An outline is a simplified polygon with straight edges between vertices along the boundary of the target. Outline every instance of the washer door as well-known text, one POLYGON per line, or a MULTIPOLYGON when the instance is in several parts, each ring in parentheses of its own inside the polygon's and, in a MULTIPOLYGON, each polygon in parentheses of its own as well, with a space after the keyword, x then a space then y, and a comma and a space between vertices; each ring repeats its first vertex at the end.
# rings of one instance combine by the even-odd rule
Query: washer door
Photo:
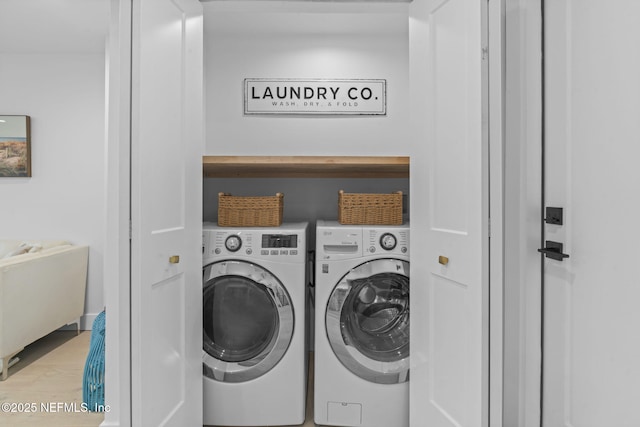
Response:
POLYGON ((361 264, 347 273, 335 287, 328 302, 326 313, 326 327, 328 339, 335 354, 344 366, 359 377, 375 383, 388 384, 401 383, 409 379, 409 262, 393 259, 378 259, 361 264))
POLYGON ((203 371, 205 376, 223 382, 243 382, 259 377, 274 367, 284 355, 291 341, 294 324, 294 316, 293 307, 289 296, 281 282, 267 270, 252 263, 240 261, 222 261, 205 266, 203 273, 203 371))

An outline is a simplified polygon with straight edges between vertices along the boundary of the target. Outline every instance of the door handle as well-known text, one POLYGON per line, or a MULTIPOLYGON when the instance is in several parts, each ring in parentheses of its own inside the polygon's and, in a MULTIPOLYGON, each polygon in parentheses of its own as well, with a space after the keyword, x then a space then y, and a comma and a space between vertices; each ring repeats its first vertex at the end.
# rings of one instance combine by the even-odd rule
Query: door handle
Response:
POLYGON ((542 253, 548 258, 555 259, 553 260, 563 261, 563 259, 571 257, 567 254, 563 253, 563 244, 559 242, 551 241, 545 241, 545 248, 538 249, 538 252, 542 253))

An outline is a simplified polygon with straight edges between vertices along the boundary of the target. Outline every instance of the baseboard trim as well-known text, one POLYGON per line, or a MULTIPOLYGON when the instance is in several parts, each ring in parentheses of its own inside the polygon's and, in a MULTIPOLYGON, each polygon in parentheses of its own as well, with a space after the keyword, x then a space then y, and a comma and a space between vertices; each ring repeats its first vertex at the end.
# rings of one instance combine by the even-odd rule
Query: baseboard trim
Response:
MULTIPOLYGON (((95 319, 100 313, 88 313, 83 315, 80 319, 80 325, 79 330, 91 330, 95 319)), ((75 323, 71 323, 71 324, 63 326, 60 330, 76 330, 77 328, 75 323)))

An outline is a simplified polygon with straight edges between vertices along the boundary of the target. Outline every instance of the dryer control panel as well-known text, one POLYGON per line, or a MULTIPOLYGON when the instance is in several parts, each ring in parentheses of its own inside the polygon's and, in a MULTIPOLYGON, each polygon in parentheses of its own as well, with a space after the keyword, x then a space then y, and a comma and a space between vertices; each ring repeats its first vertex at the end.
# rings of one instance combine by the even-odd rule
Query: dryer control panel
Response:
POLYGON ((360 258, 364 256, 409 256, 409 238, 410 232, 408 223, 402 226, 382 226, 340 225, 335 222, 321 221, 317 229, 316 256, 317 260, 342 260, 360 258))
POLYGON ((370 229, 365 229, 363 236, 363 244, 365 252, 369 254, 376 254, 380 255, 389 254, 396 254, 409 255, 409 229, 398 229, 372 228, 370 229))

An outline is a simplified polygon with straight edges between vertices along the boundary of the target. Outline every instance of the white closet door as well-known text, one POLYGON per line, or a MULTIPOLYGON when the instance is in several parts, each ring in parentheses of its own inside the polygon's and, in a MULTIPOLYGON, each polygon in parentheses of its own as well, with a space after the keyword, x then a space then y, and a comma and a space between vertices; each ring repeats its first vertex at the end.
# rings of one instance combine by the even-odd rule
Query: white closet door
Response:
POLYGON ((465 427, 486 425, 488 393, 487 377, 488 313, 486 300, 488 284, 488 144, 483 122, 486 98, 483 89, 485 56, 483 50, 486 28, 486 2, 475 0, 415 0, 411 7, 412 65, 413 119, 418 137, 411 158, 411 243, 411 347, 410 400, 411 427, 465 427))
POLYGON ((202 332, 201 315, 202 309, 201 266, 203 111, 202 93, 203 85, 203 24, 201 4, 196 0, 133 0, 132 69, 132 228, 131 255, 132 420, 134 426, 189 426, 202 425, 202 369, 201 364, 202 332))

